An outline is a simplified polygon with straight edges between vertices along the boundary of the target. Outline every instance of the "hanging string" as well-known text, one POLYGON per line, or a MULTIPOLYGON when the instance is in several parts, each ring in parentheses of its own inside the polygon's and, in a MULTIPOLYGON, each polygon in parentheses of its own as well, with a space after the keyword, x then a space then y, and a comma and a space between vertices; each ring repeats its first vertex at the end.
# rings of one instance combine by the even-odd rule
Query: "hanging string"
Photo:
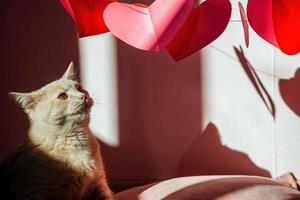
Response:
MULTIPOLYGON (((240 63, 239 60, 235 57, 226 52, 219 48, 213 45, 207 45, 211 48, 217 51, 227 57, 233 60, 238 63, 240 63)), ((273 74, 271 74, 260 69, 258 69, 254 67, 253 68, 254 71, 265 75, 279 80, 279 79, 283 79, 282 78, 277 76, 273 74)))

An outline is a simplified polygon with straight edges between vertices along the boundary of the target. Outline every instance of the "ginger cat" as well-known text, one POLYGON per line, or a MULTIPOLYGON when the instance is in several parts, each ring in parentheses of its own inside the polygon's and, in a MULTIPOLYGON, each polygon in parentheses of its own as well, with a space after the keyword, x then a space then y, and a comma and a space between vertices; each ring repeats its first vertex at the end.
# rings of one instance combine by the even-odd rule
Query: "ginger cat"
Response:
POLYGON ((23 145, 6 160, 1 166, 0 173, 1 190, 0 198, 12 200, 86 200, 112 200, 112 194, 107 183, 100 153, 99 145, 95 137, 91 133, 88 127, 89 121, 89 114, 93 101, 86 90, 84 90, 76 80, 73 64, 71 63, 67 70, 61 78, 37 90, 30 93, 9 93, 9 95, 24 111, 27 115, 30 123, 30 126, 27 137, 23 145))

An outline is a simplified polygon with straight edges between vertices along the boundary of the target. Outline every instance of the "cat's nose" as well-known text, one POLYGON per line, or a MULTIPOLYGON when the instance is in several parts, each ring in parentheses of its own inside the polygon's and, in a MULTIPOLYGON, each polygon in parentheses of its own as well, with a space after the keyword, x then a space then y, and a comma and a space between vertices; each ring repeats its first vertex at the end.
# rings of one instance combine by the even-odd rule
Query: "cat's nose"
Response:
POLYGON ((85 106, 87 107, 91 107, 93 105, 93 101, 92 100, 89 96, 88 94, 83 94, 80 98, 82 99, 85 106))

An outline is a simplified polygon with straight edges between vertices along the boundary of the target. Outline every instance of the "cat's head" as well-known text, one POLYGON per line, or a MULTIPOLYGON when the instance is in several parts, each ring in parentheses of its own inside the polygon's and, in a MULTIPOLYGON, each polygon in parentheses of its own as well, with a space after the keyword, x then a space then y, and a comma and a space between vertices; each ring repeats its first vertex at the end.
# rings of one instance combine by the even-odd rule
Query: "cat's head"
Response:
POLYGON ((50 83, 43 87, 35 91, 28 93, 22 93, 12 92, 8 95, 26 112, 29 117, 30 121, 35 122, 42 122, 55 125, 63 125, 69 123, 81 123, 89 120, 89 113, 91 108, 93 104, 93 101, 86 90, 83 89, 79 82, 76 81, 76 72, 75 74, 73 63, 71 63, 67 70, 61 78, 55 81, 50 83))

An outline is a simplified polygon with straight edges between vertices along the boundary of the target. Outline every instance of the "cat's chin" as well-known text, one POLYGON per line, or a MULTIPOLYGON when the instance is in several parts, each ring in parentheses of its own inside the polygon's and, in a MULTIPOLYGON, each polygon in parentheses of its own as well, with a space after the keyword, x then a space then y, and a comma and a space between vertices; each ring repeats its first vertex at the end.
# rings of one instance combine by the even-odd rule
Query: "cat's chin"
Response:
POLYGON ((82 109, 79 113, 78 111, 78 115, 82 118, 86 118, 89 117, 90 113, 90 110, 84 109, 82 109))
POLYGON ((83 107, 82 110, 81 108, 79 112, 77 112, 81 115, 88 116, 90 115, 91 108, 89 107, 83 107))
POLYGON ((89 121, 90 115, 90 110, 88 109, 81 109, 81 110, 77 112, 70 115, 68 119, 68 120, 73 121, 78 123, 87 121, 88 119, 89 121))

